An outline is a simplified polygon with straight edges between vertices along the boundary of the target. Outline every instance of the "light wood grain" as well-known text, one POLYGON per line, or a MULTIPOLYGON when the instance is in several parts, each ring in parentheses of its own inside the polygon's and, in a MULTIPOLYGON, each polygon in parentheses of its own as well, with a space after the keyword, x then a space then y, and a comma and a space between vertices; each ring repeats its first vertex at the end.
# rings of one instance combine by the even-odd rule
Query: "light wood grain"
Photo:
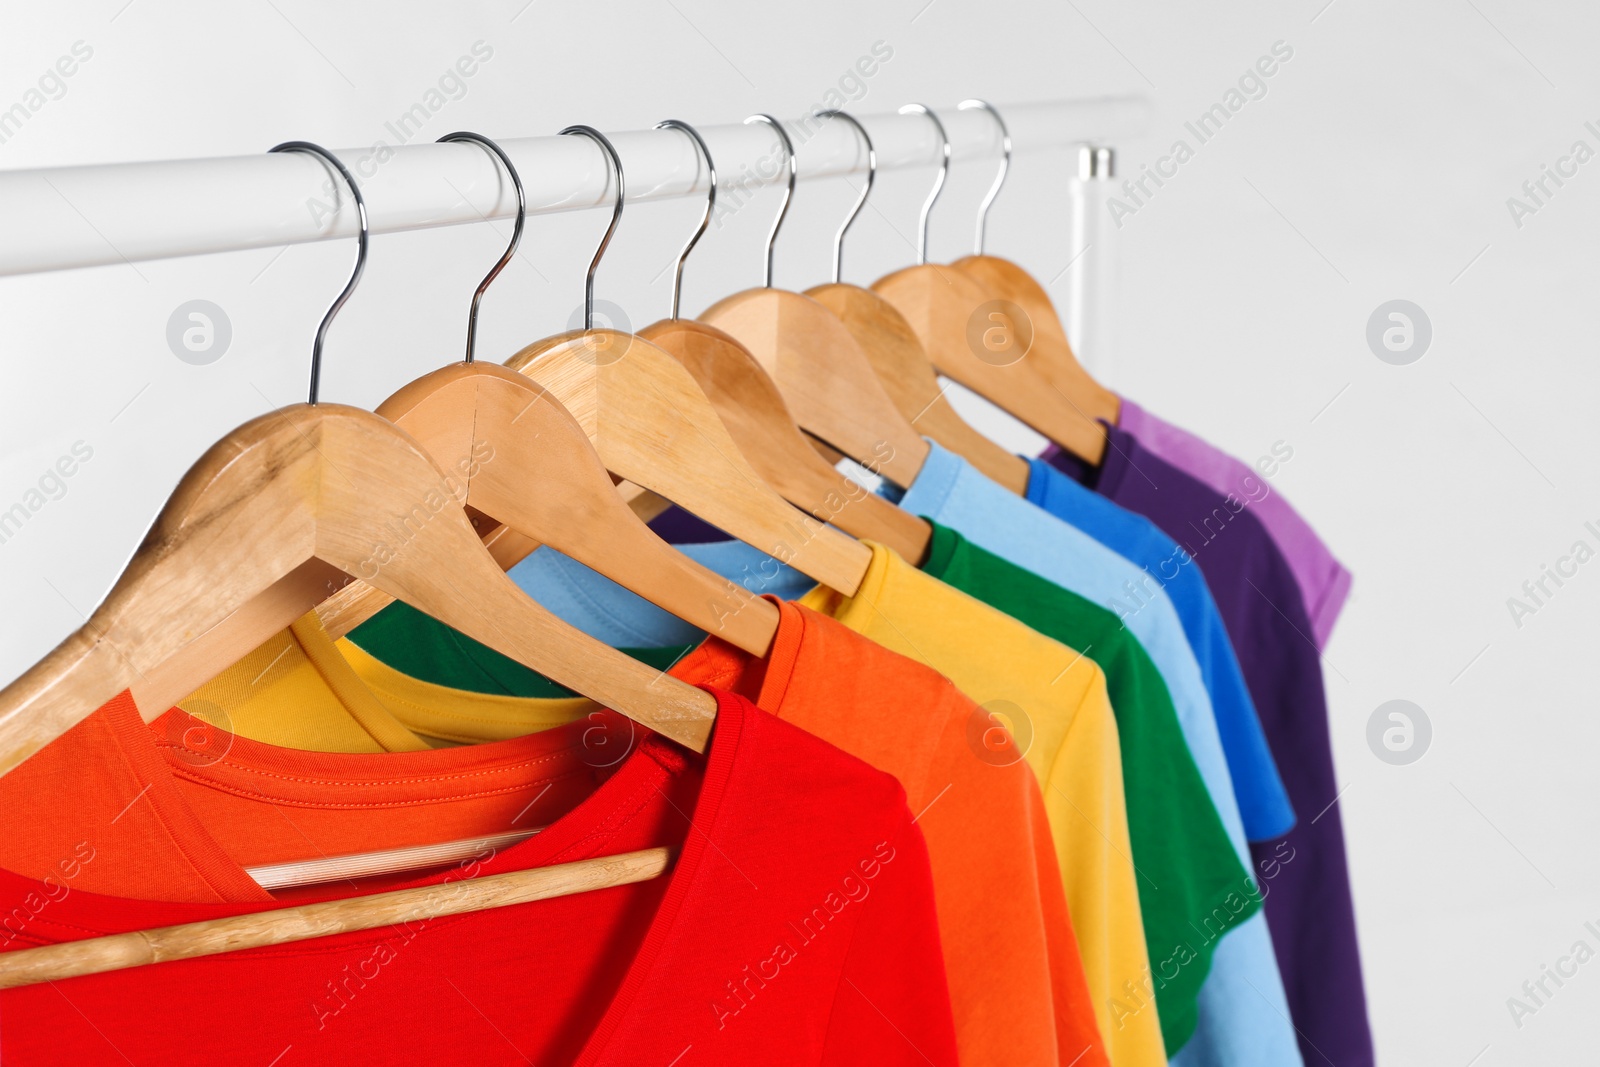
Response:
POLYGON ((852 482, 821 457, 793 419, 778 388, 753 355, 728 334, 695 320, 675 319, 658 322, 641 330, 640 335, 673 355, 691 373, 718 412, 737 446, 757 472, 789 502, 855 536, 880 542, 913 562, 921 561, 931 537, 930 524, 852 482))
POLYGON ((1047 365, 1053 345, 1066 345, 1025 306, 1000 292, 992 292, 961 268, 926 264, 903 269, 878 280, 872 287, 901 313, 916 333, 933 364, 942 373, 988 399, 1063 448, 1097 465, 1105 449, 1105 433, 1095 419, 1105 413, 1085 396, 1057 382, 1047 365))
MULTIPOLYGON (((322 603, 316 609, 319 621, 328 635, 335 640, 345 636, 393 602, 393 598, 362 582, 351 580, 322 603)), ((508 571, 538 548, 540 543, 505 526, 474 516, 474 526, 482 534, 485 545, 502 569, 508 571)), ((639 520, 648 523, 672 506, 670 501, 631 483, 623 482, 617 488, 620 496, 639 520)), ((240 657, 236 655, 231 658, 216 656, 214 660, 231 663, 240 657)))
POLYGON ((1063 325, 1045 288, 1028 272, 1012 261, 989 255, 969 255, 956 260, 951 265, 975 280, 991 297, 1008 300, 1020 306, 1032 318, 1035 334, 1035 351, 1043 373, 1089 418, 1116 424, 1120 411, 1120 396, 1097 382, 1076 356, 1063 325))
MULTIPOLYGON (((226 436, 190 468, 113 590, 85 624, 0 694, 0 773, 9 770, 124 689, 138 690, 147 677, 229 616, 242 610, 255 629, 239 628, 233 638, 248 652, 325 598, 328 590, 313 581, 328 572, 305 565, 315 560, 368 583, 566 686, 703 752, 716 711, 713 696, 649 668, 567 625, 523 595, 488 554, 441 471, 405 433, 375 414, 339 405, 300 405, 262 416, 226 436), (272 611, 250 606, 275 587, 287 597, 268 596, 272 611)), ((164 678, 176 691, 166 701, 141 700, 140 711, 151 720, 215 673, 213 669, 191 679, 164 678)))
POLYGON ((379 407, 378 413, 410 432, 445 470, 468 471, 466 503, 477 513, 562 552, 689 623, 757 656, 766 654, 778 626, 778 607, 683 555, 658 537, 628 508, 583 429, 552 395, 529 378, 506 367, 477 363, 452 365, 407 385, 379 407))
POLYGON ((902 487, 910 485, 927 457, 928 444, 890 399, 858 344, 841 322, 824 307, 806 296, 777 288, 750 289, 718 301, 697 318, 731 335, 752 353, 776 382, 796 422, 807 431, 902 487))
POLYGON ((809 289, 805 293, 836 315, 856 340, 892 401, 918 431, 959 455, 991 479, 1020 495, 1026 492, 1029 469, 1026 460, 1006 450, 965 422, 950 404, 925 349, 908 322, 887 300, 867 288, 841 283, 831 283, 809 289))
POLYGON ((831 589, 853 596, 871 560, 870 549, 791 506, 750 466, 693 376, 667 352, 639 336, 606 329, 560 335, 525 348, 506 363, 548 389, 578 419, 610 472, 666 497, 708 523, 790 565, 831 589))
POLYGON ((0 953, 0 988, 11 988, 153 964, 247 950, 533 902, 645 881, 661 875, 672 861, 668 848, 655 848, 528 870, 497 874, 420 887, 147 930, 102 936, 68 943, 0 953))
POLYGON ((490 849, 498 851, 536 835, 543 828, 532 828, 443 842, 439 842, 247 867, 245 871, 259 886, 269 891, 292 887, 351 881, 375 876, 440 867, 472 859, 490 849))

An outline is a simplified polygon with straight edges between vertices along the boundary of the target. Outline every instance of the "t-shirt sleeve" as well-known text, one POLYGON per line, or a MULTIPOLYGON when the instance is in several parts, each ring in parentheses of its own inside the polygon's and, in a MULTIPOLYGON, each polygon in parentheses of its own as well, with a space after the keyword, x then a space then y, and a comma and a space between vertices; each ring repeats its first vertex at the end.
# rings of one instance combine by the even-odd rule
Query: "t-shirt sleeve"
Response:
POLYGON ((1057 1036, 1060 1062, 1080 1067, 1108 1067, 1110 1061, 1106 1043, 1099 1030, 1079 948, 1062 886, 1059 867, 1042 798, 1035 783, 1032 802, 1038 814, 1030 822, 1035 830, 1034 855, 1046 926, 1046 948, 1049 953, 1058 1024, 1057 1036))
POLYGON ((926 838, 933 866, 938 911, 959 1047, 965 1062, 1073 1063, 1078 1067, 1103 1067, 1107 1063, 1063 889, 1054 845, 1037 778, 1013 739, 998 747, 969 748, 977 707, 962 696, 961 711, 947 717, 943 758, 935 767, 917 823, 926 838))
POLYGON ((1325 561, 1326 577, 1317 586, 1304 588, 1304 595, 1313 628, 1314 638, 1319 651, 1325 646, 1348 598, 1352 585, 1352 574, 1329 552, 1325 561))
POLYGON ((1229 636, 1203 577, 1196 571, 1188 577, 1204 591, 1202 624, 1207 635, 1207 682, 1246 837, 1250 841, 1276 839, 1294 825, 1296 815, 1229 636))
POLYGON ((922 834, 903 805, 897 824, 871 855, 861 857, 859 885, 867 892, 835 994, 821 1063, 826 1067, 852 1067, 860 1064, 952 1067, 958 1062, 953 1024, 937 922, 928 856, 922 834))
POLYGON ((1085 692, 1062 746, 1054 758, 1042 790, 1056 846, 1060 871, 1101 1033, 1111 1061, 1121 1067, 1167 1063, 1149 966, 1128 826, 1117 726, 1101 675, 1085 692))
POLYGON ((1260 910, 1260 903, 1190 751, 1168 691, 1155 666, 1130 639, 1119 647, 1117 660, 1107 666, 1119 729, 1126 803, 1146 941, 1155 984, 1166 1049, 1175 1054, 1192 1035, 1198 1020, 1198 998, 1221 936, 1260 910))

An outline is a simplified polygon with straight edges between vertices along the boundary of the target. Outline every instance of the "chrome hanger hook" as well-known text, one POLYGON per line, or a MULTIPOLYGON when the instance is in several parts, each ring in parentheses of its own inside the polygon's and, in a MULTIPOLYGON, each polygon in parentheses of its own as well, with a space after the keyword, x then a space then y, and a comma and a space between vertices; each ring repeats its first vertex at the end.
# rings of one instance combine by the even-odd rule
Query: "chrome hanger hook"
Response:
POLYGON ((931 211, 941 192, 947 177, 951 156, 951 145, 943 123, 932 110, 921 104, 913 103, 901 107, 897 112, 902 115, 914 113, 925 115, 933 122, 942 144, 942 161, 935 183, 921 210, 919 227, 918 250, 918 264, 926 264, 929 223, 931 211))
POLYGON ((524 188, 518 172, 503 149, 491 139, 473 132, 461 131, 440 137, 437 143, 464 142, 477 144, 490 150, 505 168, 514 186, 517 200, 517 214, 512 238, 500 259, 480 283, 474 293, 470 307, 464 363, 474 363, 477 321, 482 297, 486 290, 508 263, 518 248, 524 229, 526 210, 524 188))
POLYGON ((705 161, 709 176, 710 186, 703 216, 697 228, 683 247, 676 260, 672 294, 670 320, 680 319, 680 304, 683 270, 686 259, 706 230, 713 212, 717 193, 717 181, 715 165, 708 147, 698 131, 681 120, 669 119, 656 124, 655 129, 675 129, 686 133, 692 140, 705 161))
POLYGON ((793 143, 780 121, 768 114, 757 114, 746 118, 745 125, 760 122, 770 125, 777 133, 786 154, 788 171, 787 187, 780 211, 772 226, 766 245, 763 288, 771 288, 773 280, 773 251, 776 238, 790 206, 797 180, 797 163, 793 143))
POLYGON ((268 153, 299 152, 318 156, 338 172, 347 185, 357 209, 358 229, 358 244, 356 261, 352 273, 342 290, 326 312, 318 327, 314 341, 307 403, 315 405, 318 401, 322 349, 326 333, 332 321, 350 296, 362 276, 367 259, 369 242, 369 221, 365 201, 351 173, 333 153, 319 145, 304 141, 288 141, 270 148, 268 153))
POLYGON ((877 163, 874 145, 863 125, 851 115, 841 110, 830 109, 816 112, 817 117, 842 119, 852 126, 866 148, 868 165, 867 180, 858 199, 836 234, 834 242, 832 280, 836 284, 840 282, 842 265, 842 243, 846 233, 864 206, 875 181, 877 163))
POLYGON ((993 183, 979 206, 976 224, 974 254, 982 256, 984 251, 986 216, 1002 187, 1008 174, 1012 150, 1012 144, 1007 125, 996 108, 986 101, 974 98, 961 102, 958 106, 959 110, 981 109, 992 117, 1000 132, 1002 144, 1002 162, 993 183))
POLYGON ((617 194, 610 223, 594 255, 586 275, 584 328, 587 332, 593 328, 594 281, 598 265, 607 249, 620 220, 625 200, 625 190, 624 175, 621 160, 612 142, 596 129, 586 125, 572 125, 560 131, 560 135, 583 135, 599 145, 608 158, 617 180, 617 194))

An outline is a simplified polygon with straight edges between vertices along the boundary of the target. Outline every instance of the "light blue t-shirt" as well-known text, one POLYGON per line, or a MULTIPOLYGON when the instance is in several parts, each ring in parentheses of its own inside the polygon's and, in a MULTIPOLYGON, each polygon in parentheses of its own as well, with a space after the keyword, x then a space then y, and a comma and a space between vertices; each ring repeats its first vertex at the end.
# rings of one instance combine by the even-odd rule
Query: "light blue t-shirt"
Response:
MULTIPOLYGON (((1271 841, 1287 833, 1296 819, 1231 642, 1203 574, 1191 556, 1149 520, 1126 509, 1067 476, 1042 460, 1032 459, 1026 498, 1070 525, 1080 529, 1144 570, 1148 585, 1165 589, 1174 606, 1189 644, 1196 657, 1212 705, 1248 840, 1271 841)), ((1129 597, 1127 608, 1135 608, 1139 601, 1129 597)))
MULTIPOLYGON (((1142 570, 1110 549, 983 476, 962 459, 932 443, 923 471, 898 502, 902 507, 956 529, 974 543, 1116 612, 1145 647, 1171 691, 1185 740, 1238 855, 1248 871, 1252 864, 1216 722, 1199 668, 1172 603, 1161 589, 1143 595, 1141 611, 1129 612, 1122 600, 1128 591, 1148 588, 1142 570)), ((1295 1067, 1302 1062, 1288 1017, 1286 999, 1263 913, 1258 913, 1223 936, 1215 948, 1211 972, 1200 990, 1198 1029, 1172 1061, 1182 1067, 1295 1067)), ((511 571, 512 578, 539 603, 592 636, 613 646, 671 646, 699 641, 702 632, 566 556, 542 547, 511 571)), ((717 574, 739 583, 753 593, 796 599, 812 589, 814 581, 740 541, 675 546, 717 574)))

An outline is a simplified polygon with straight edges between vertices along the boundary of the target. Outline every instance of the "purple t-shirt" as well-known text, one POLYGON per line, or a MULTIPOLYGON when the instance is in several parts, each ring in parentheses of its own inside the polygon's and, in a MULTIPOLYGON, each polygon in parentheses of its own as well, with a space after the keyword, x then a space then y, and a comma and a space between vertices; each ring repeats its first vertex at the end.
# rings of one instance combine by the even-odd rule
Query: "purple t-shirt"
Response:
POLYGON ((1257 517, 1237 498, 1229 498, 1161 459, 1123 429, 1107 426, 1108 445, 1102 466, 1093 469, 1071 454, 1057 452, 1050 460, 1052 466, 1129 510, 1147 517, 1194 556, 1216 601, 1299 821, 1283 838, 1251 844, 1277 958, 1306 1064, 1330 1061, 1344 1067, 1371 1067, 1374 1056, 1365 1002, 1334 769, 1320 659, 1295 576, 1257 517))
MULTIPOLYGON (((1123 398, 1118 426, 1136 438, 1148 451, 1219 492, 1247 502, 1285 558, 1299 588, 1318 648, 1324 647, 1351 589, 1351 575, 1306 521, 1281 494, 1273 492, 1267 480, 1250 467, 1193 434, 1165 421, 1123 398)), ((1288 458, 1276 449, 1266 461, 1274 464, 1288 458)), ((1043 457, 1048 460, 1058 451, 1053 444, 1043 457)))

